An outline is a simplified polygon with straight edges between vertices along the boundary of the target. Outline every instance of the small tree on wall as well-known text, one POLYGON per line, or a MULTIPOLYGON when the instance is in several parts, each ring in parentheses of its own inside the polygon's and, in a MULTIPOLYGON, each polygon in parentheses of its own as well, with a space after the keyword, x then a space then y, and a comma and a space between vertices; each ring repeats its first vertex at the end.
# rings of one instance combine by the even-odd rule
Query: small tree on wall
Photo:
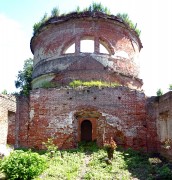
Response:
POLYGON ((169 85, 169 90, 172 90, 172 84, 169 85))
POLYGON ((158 89, 156 93, 158 97, 159 96, 162 96, 163 94, 163 93, 162 89, 158 89))
POLYGON ((1 93, 1 94, 6 95, 8 94, 7 90, 5 88, 1 93))

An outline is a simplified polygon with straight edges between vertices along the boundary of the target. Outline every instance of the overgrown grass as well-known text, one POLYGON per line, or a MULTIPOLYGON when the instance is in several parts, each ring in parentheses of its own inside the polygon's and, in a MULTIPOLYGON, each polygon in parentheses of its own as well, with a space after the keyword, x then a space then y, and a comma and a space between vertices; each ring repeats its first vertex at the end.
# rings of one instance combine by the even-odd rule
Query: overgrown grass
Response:
POLYGON ((36 180, 42 179, 49 180, 55 180, 59 179, 70 180, 76 179, 78 177, 81 164, 83 163, 84 154, 82 152, 72 151, 62 151, 60 154, 60 151, 58 155, 57 153, 56 156, 49 160, 49 167, 40 177, 35 179, 36 180))
MULTIPOLYGON (((92 4, 91 4, 87 7, 82 10, 81 9, 78 5, 75 11, 74 9, 74 12, 78 13, 78 14, 86 12, 101 12, 105 14, 110 15, 112 14, 108 8, 104 6, 100 3, 92 2, 92 4)), ((33 27, 33 34, 35 35, 39 30, 49 19, 53 17, 57 17, 65 15, 66 14, 60 14, 60 11, 58 7, 54 7, 51 12, 51 14, 49 17, 47 13, 44 14, 40 21, 34 24, 33 27)), ((135 31, 138 36, 140 36, 140 32, 142 32, 137 28, 137 24, 134 24, 133 21, 131 21, 128 15, 128 14, 125 13, 121 14, 119 13, 115 16, 117 16, 123 20, 129 27, 135 31)), ((72 13, 73 12, 69 12, 68 14, 72 13)))
POLYGON ((87 81, 75 80, 71 82, 70 81, 69 86, 74 88, 82 86, 85 87, 116 87, 120 85, 116 83, 112 83, 100 81, 87 81))
POLYGON ((63 180, 73 180, 77 179, 96 180, 110 180, 114 179, 127 180, 137 179, 142 180, 171 179, 172 175, 171 167, 172 165, 161 158, 156 156, 150 156, 146 154, 135 151, 131 149, 125 150, 118 148, 114 153, 114 158, 111 165, 107 165, 105 161, 107 154, 105 150, 97 147, 95 143, 80 143, 78 149, 74 150, 65 150, 61 151, 57 150, 53 157, 48 159, 48 168, 38 177, 34 180, 46 179, 44 180, 54 180, 58 179, 63 180), (86 158, 90 157, 87 165, 83 166, 86 158), (84 167, 86 168, 84 174, 81 173, 84 167))

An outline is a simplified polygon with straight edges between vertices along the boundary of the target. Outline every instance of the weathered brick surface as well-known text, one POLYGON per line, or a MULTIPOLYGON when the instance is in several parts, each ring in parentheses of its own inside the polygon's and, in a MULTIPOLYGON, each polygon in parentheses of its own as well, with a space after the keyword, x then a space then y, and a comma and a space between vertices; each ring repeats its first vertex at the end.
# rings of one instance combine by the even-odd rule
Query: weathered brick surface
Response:
POLYGON ((162 96, 154 98, 154 100, 152 100, 152 113, 154 113, 153 117, 154 117, 156 124, 157 128, 158 140, 157 146, 158 144, 158 151, 163 155, 172 160, 172 92, 170 91, 162 96), (167 143, 168 142, 170 143, 167 143))
MULTIPOLYGON (((142 85, 141 81, 138 77, 139 71, 139 67, 137 60, 139 52, 142 47, 140 40, 134 31, 128 28, 124 23, 114 16, 110 16, 96 12, 94 14, 87 12, 80 14, 72 14, 65 17, 52 18, 31 40, 31 48, 34 55, 33 86, 37 88, 38 81, 42 75, 50 75, 54 74, 55 77, 60 75, 61 80, 58 83, 66 83, 72 80, 80 79, 84 80, 88 80, 88 74, 90 74, 89 79, 99 80, 112 82, 116 82, 134 89, 140 89, 142 85), (94 40, 94 53, 86 53, 80 52, 80 41, 84 39, 90 39, 94 40), (75 43, 75 53, 69 54, 65 54, 65 50, 73 43, 75 43), (107 48, 109 54, 101 54, 99 45, 102 44, 107 48), (125 57, 121 54, 125 54, 129 57, 125 57)), ((54 78, 55 82, 58 78, 54 78)))
MULTIPOLYGON (((132 147, 136 149, 143 149, 146 151, 151 151, 153 147, 148 147, 148 138, 151 134, 152 129, 155 130, 154 124, 149 123, 149 128, 144 124, 147 122, 146 105, 145 95, 143 93, 123 87, 118 87, 116 88, 101 88, 103 89, 95 88, 73 89, 57 89, 53 88, 49 89, 40 89, 32 91, 30 97, 30 117, 25 119, 27 122, 20 124, 20 139, 27 139, 27 141, 20 141, 20 146, 34 147, 39 149, 43 148, 42 143, 46 141, 49 138, 54 138, 54 142, 58 145, 59 148, 73 148, 77 146, 78 141, 80 141, 80 126, 82 121, 86 119, 92 121, 93 131, 92 140, 97 140, 98 145, 103 145, 103 142, 110 137, 113 137, 119 145, 126 147, 132 147), (29 128, 25 128, 27 123, 29 128)), ((154 140, 155 136, 151 138, 154 140)), ((28 108, 28 105, 24 105, 28 108)))
MULTIPOLYGON (((114 16, 110 16, 97 12, 92 13, 88 12, 78 14, 74 13, 65 16, 52 18, 46 23, 42 27, 33 37, 31 41, 31 49, 34 55, 33 88, 28 98, 20 96, 17 100, 17 112, 15 121, 9 112, 9 118, 11 122, 15 122, 15 145, 40 149, 44 148, 42 144, 49 138, 53 138, 56 145, 60 148, 76 148, 81 138, 81 127, 84 120, 90 121, 92 126, 92 140, 96 140, 98 145, 102 146, 104 142, 111 137, 120 145, 124 147, 131 147, 138 150, 141 149, 148 152, 158 152, 170 156, 171 151, 163 150, 162 145, 166 139, 172 139, 172 134, 170 130, 172 125, 171 117, 172 95, 169 93, 159 98, 155 97, 147 98, 140 90, 142 86, 142 80, 138 78, 139 68, 137 58, 142 45, 140 40, 136 33, 118 18, 114 16), (112 83, 117 82, 123 86, 113 88, 84 88, 72 89, 67 86, 70 82, 77 79, 84 81, 99 80, 112 83), (80 42, 84 39, 94 40, 94 53, 89 53, 80 52, 81 48, 80 42), (41 83, 54 82, 58 84, 60 88, 41 89, 41 83), (66 54, 66 49, 74 43, 75 49, 74 53, 66 54), (110 54, 102 54, 100 51, 100 45, 104 45, 110 54)), ((14 143, 14 135, 9 132, 8 136, 14 143)), ((13 125, 9 124, 10 129, 14 129, 13 125)))
MULTIPOLYGON (((25 123, 20 124, 20 134, 19 139, 27 139, 27 141, 21 140, 18 145, 39 148, 43 148, 42 143, 49 138, 54 138, 54 142, 61 148, 67 148, 76 147, 81 138, 81 125, 84 120, 89 120, 92 125, 92 140, 97 140, 98 145, 102 145, 108 138, 113 137, 118 144, 127 147, 133 147, 137 149, 143 148, 146 152, 156 148, 156 143, 151 146, 148 142, 148 138, 151 137, 153 142, 156 137, 151 135, 156 131, 155 122, 150 123, 146 111, 146 99, 144 94, 138 91, 130 89, 140 90, 142 86, 142 80, 138 79, 139 69, 137 61, 137 57, 142 46, 141 41, 134 31, 127 26, 118 18, 114 16, 109 16, 99 12, 89 13, 91 12, 78 13, 73 13, 62 17, 52 18, 47 22, 31 40, 31 49, 34 55, 33 85, 33 89, 30 95, 29 104, 20 106, 28 108, 29 117, 26 115, 25 123), (77 89, 63 88, 74 80, 80 80, 85 81, 98 80, 112 83, 115 82, 123 86, 116 88, 89 88, 77 89), (94 41, 94 53, 82 53, 80 42, 84 39, 90 39, 94 41), (42 83, 51 81, 57 83, 62 88, 39 89, 42 83), (65 51, 73 42, 75 45, 75 52, 71 54, 66 54, 65 51), (110 54, 101 54, 100 49, 100 44, 105 46, 110 54)), ((24 113, 20 112, 21 116, 19 122, 24 113)))
POLYGON ((8 130, 12 139, 10 141, 12 142, 14 138, 14 123, 16 108, 16 102, 15 97, 11 96, 5 95, 0 94, 0 144, 2 144, 6 145, 7 141, 7 136, 8 130), (9 129, 8 127, 9 124, 9 129))
POLYGON ((15 129, 15 124, 16 124, 15 120, 16 116, 16 112, 13 112, 9 111, 8 114, 8 129, 7 140, 7 144, 12 145, 16 144, 15 143, 15 135, 16 137, 15 132, 16 132, 15 129))
POLYGON ((29 97, 21 96, 20 95, 17 99, 17 110, 16 115, 15 134, 16 134, 15 139, 15 147, 27 147, 28 137, 28 131, 30 127, 29 126, 29 115, 30 111, 29 106, 30 102, 29 101, 29 97))

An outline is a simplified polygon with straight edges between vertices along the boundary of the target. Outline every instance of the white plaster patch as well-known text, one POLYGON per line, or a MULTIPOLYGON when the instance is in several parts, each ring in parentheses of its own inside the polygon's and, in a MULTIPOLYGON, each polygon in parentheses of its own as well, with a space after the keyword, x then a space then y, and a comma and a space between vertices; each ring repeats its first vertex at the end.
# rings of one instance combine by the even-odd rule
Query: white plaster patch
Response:
POLYGON ((120 132, 121 131, 127 136, 133 137, 137 136, 137 128, 135 127, 131 128, 126 130, 126 128, 124 122, 122 120, 115 116, 110 115, 105 113, 102 113, 102 116, 106 117, 106 122, 110 125, 117 128, 120 132))
POLYGON ((38 91, 33 94, 30 95, 32 95, 34 99, 38 99, 40 96, 40 92, 38 91))
POLYGON ((30 120, 32 120, 34 116, 34 109, 31 109, 30 112, 29 116, 30 114, 30 120))
POLYGON ((116 53, 112 56, 113 58, 120 57, 124 58, 129 59, 129 57, 128 53, 127 53, 124 51, 116 51, 118 52, 114 52, 116 53))
POLYGON ((117 128, 117 129, 121 131, 122 129, 123 126, 124 128, 124 124, 118 117, 103 113, 102 112, 102 116, 105 116, 106 118, 107 123, 112 126, 117 128))
MULTIPOLYGON (((74 127, 72 126, 73 116, 74 112, 70 112, 70 113, 66 115, 66 114, 61 115, 61 117, 57 117, 56 119, 51 120, 50 124, 49 122, 49 127, 53 127, 53 128, 55 127, 59 129, 63 129, 63 133, 64 132, 64 128, 68 127, 68 129, 71 129, 74 127), (63 117, 64 117, 64 119, 60 118, 63 117)), ((69 130, 68 131, 69 134, 69 130)))
POLYGON ((73 112, 70 112, 68 118, 64 119, 64 122, 69 125, 72 125, 72 122, 73 118, 72 120, 73 116, 73 112))

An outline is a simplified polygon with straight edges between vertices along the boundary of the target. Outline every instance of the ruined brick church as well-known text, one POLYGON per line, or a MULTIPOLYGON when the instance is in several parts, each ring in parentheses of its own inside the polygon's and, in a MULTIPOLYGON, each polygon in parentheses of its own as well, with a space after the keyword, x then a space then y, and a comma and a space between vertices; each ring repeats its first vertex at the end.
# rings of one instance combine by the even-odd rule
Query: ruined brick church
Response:
POLYGON ((172 93, 170 92, 160 97, 146 97, 142 89, 143 82, 139 77, 139 66, 138 57, 142 44, 136 32, 130 28, 118 17, 111 15, 107 15, 100 12, 85 12, 80 14, 74 13, 49 19, 32 38, 30 44, 34 59, 33 79, 32 84, 33 89, 30 93, 30 97, 18 97, 17 102, 15 119, 9 122, 7 141, 17 147, 30 147, 38 149, 43 149, 42 141, 44 142, 49 138, 53 138, 56 145, 61 149, 70 148, 76 148, 80 141, 95 141, 100 146, 111 137, 115 140, 118 146, 122 146, 126 148, 131 147, 137 150, 141 149, 147 152, 160 152, 170 156, 170 151, 163 149, 162 144, 167 139, 172 137, 172 108, 172 93), (101 87, 70 87, 69 84, 75 80, 80 80, 84 82, 97 81, 106 82, 110 84, 118 84, 117 86, 101 87), (55 85, 55 87, 50 86, 55 85))

